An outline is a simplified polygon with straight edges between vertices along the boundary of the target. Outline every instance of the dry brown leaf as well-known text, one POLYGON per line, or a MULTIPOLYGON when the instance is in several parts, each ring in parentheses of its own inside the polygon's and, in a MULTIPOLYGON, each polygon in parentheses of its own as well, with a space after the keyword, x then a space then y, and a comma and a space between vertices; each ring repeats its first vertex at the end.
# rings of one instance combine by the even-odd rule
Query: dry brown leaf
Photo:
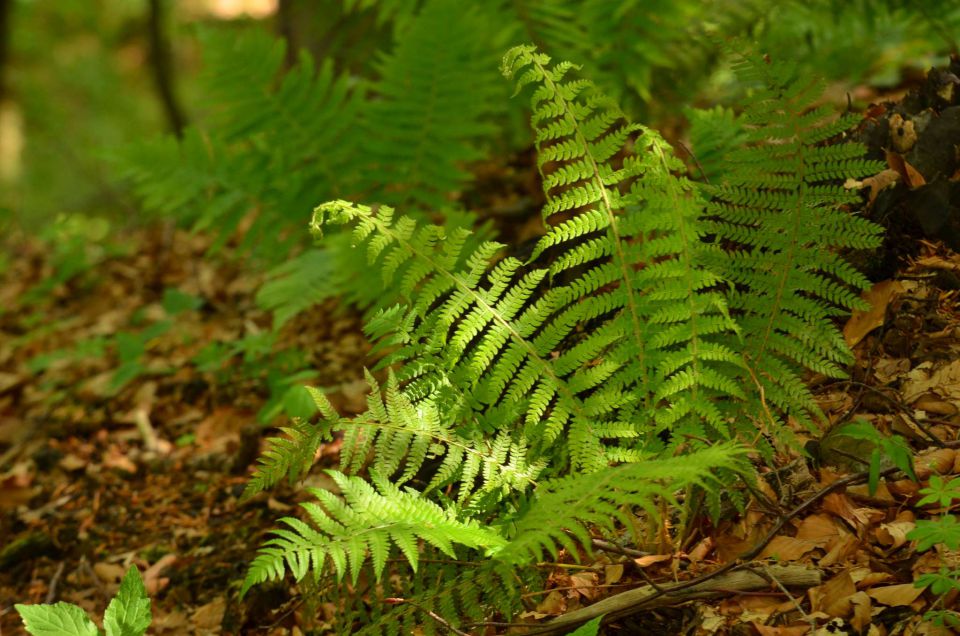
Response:
POLYGON ((957 454, 955 450, 950 448, 938 448, 932 450, 920 453, 914 457, 914 463, 916 476, 921 480, 925 480, 934 474, 947 474, 952 472, 957 454))
POLYGON ((864 338, 870 331, 883 325, 887 307, 894 298, 904 290, 902 284, 894 280, 886 280, 874 284, 872 288, 863 294, 863 299, 870 305, 870 309, 866 311, 855 310, 844 327, 843 334, 847 345, 852 348, 864 338))
POLYGON ((850 597, 850 599, 853 609, 853 614, 850 619, 851 625, 856 629, 857 633, 863 633, 866 628, 871 622, 871 615, 872 605, 870 597, 864 591, 859 591, 850 597))
POLYGON ((764 549, 759 558, 761 559, 774 558, 780 561, 795 561, 812 551, 823 546, 825 542, 821 540, 810 540, 798 539, 782 535, 774 538, 764 549))
POLYGON ((563 614, 566 610, 566 601, 563 595, 559 592, 555 590, 549 593, 536 607, 536 612, 547 615, 558 615, 563 614))
POLYGON ((166 587, 169 583, 169 578, 160 576, 164 570, 172 565, 177 561, 177 556, 171 553, 165 555, 159 559, 143 573, 143 582, 148 594, 153 595, 166 587))
POLYGON ((917 526, 913 521, 896 521, 888 524, 881 524, 875 531, 877 542, 886 547, 893 548, 898 548, 906 543, 908 540, 906 535, 917 526))
POLYGON ((928 393, 934 394, 954 403, 960 401, 960 358, 949 363, 935 366, 933 362, 928 361, 920 364, 909 372, 903 383, 901 394, 904 401, 912 405, 917 399, 928 393))
POLYGON ((824 545, 839 538, 839 529, 835 520, 830 515, 818 513, 805 517, 797 529, 796 538, 812 541, 822 541, 824 545))
POLYGON ((199 607, 192 614, 192 622, 194 627, 199 631, 214 633, 220 633, 221 625, 226 608, 226 601, 224 596, 218 596, 214 600, 199 607))
POLYGON ((600 589, 597 587, 599 582, 597 573, 592 572, 578 572, 570 575, 570 583, 575 589, 570 591, 570 594, 578 594, 590 601, 596 600, 600 593, 600 589))
POLYGON ((887 151, 886 156, 888 165, 899 173, 907 186, 913 189, 926 185, 925 179, 920 172, 907 162, 905 158, 901 155, 887 151))
POLYGON ((828 567, 834 565, 841 564, 851 559, 855 556, 861 545, 861 541, 855 536, 851 534, 843 534, 829 545, 827 553, 819 560, 818 564, 822 567, 828 567))
POLYGON ((759 636, 804 636, 810 632, 811 626, 808 624, 788 626, 770 626, 754 621, 753 625, 759 636))
POLYGON ((868 589, 866 593, 879 604, 890 606, 909 606, 923 593, 924 589, 916 587, 912 584, 908 583, 868 589))
POLYGON ((813 611, 821 611, 832 617, 843 617, 849 615, 852 608, 851 597, 857 592, 856 587, 849 571, 845 570, 821 585, 810 589, 808 593, 813 611))
POLYGON ((119 583, 123 578, 127 569, 120 564, 106 563, 97 563, 93 565, 93 570, 99 579, 105 583, 119 583))
POLYGON ((845 520, 853 527, 864 527, 875 521, 882 520, 885 516, 884 512, 871 508, 859 508, 855 506, 848 496, 842 493, 831 493, 823 499, 822 509, 831 513, 845 520))
POLYGON ((638 567, 643 568, 650 567, 648 566, 670 560, 673 558, 671 554, 656 554, 635 558, 634 562, 638 567))
MULTIPOLYGON (((861 188, 865 187, 869 187, 868 202, 868 206, 872 206, 876 199, 880 191, 896 183, 900 179, 900 175, 896 170, 886 169, 876 175, 867 178, 860 182, 853 182, 853 187, 861 188)), ((849 188, 850 182, 843 184, 849 188)))

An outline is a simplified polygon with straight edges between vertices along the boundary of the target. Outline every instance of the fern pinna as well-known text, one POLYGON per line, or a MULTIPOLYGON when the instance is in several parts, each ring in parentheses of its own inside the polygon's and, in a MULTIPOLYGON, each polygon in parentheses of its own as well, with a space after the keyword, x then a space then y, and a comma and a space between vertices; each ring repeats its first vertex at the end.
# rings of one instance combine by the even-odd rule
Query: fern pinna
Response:
MULTIPOLYGON (((573 64, 555 63, 530 45, 509 50, 501 68, 521 89, 532 84, 532 119, 546 199, 545 232, 527 263, 509 255, 499 243, 470 241, 468 232, 397 217, 392 208, 333 201, 317 207, 310 227, 318 238, 328 226, 352 225, 352 238, 403 301, 374 315, 367 332, 379 345, 387 380, 383 389, 371 373, 367 412, 342 419, 317 389, 311 392, 323 417, 318 423, 299 422, 264 456, 247 495, 306 472, 320 442, 343 431, 340 471, 331 472, 344 497, 316 490, 317 503, 304 504, 309 521, 287 518, 262 549, 248 572, 244 588, 291 573, 299 580, 311 573, 362 583, 364 567, 376 581, 397 562, 389 554, 398 552, 412 572, 410 600, 381 617, 358 613, 372 634, 412 627, 431 611, 449 621, 515 612, 526 584, 538 579, 533 563, 564 548, 575 557, 588 547, 591 530, 611 530, 639 509, 655 517, 680 488, 697 488, 716 493, 747 470, 738 441, 754 442, 758 432, 751 417, 763 408, 785 414, 792 405, 777 392, 813 403, 797 386, 799 365, 817 361, 823 346, 791 332, 797 307, 820 306, 812 291, 844 304, 853 297, 838 285, 856 281, 834 256, 801 263, 806 252, 767 262, 787 270, 787 285, 775 295, 787 337, 797 337, 795 358, 760 369, 755 339, 765 323, 747 295, 769 289, 763 263, 768 248, 781 249, 786 217, 801 210, 805 223, 842 227, 842 214, 830 207, 840 193, 832 187, 799 187, 805 198, 781 210, 774 205, 789 201, 781 161, 793 167, 805 160, 770 142, 764 119, 747 111, 756 131, 736 158, 752 166, 707 189, 689 181, 667 143, 656 132, 628 121, 617 106, 589 81, 569 78, 573 64), (768 400, 747 381, 778 365, 794 375, 781 375, 768 400), (833 287, 799 287, 823 270, 840 278, 833 287), (729 203, 740 194, 770 214, 749 216, 749 206, 729 203), (743 189, 752 168, 758 193, 752 199, 743 189), (743 261, 760 263, 756 274, 733 269, 743 261), (451 557, 470 560, 468 571, 449 567, 451 557), (740 206, 749 221, 731 222, 740 206), (657 433, 667 431, 674 441, 665 445, 657 433)), ((864 165, 842 163, 860 152, 844 148, 808 176, 823 180, 864 165)), ((810 308, 798 317, 828 332, 810 308)), ((787 97, 798 95, 776 84, 787 97)))

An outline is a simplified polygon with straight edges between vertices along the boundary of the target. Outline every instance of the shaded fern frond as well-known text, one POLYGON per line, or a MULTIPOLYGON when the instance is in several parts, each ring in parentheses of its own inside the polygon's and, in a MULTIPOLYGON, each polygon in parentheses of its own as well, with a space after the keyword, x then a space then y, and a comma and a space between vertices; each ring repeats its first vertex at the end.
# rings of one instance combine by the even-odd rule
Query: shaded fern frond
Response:
POLYGON ((372 164, 366 171, 366 175, 376 180, 368 185, 379 192, 378 200, 394 205, 409 204, 425 209, 441 209, 449 206, 448 196, 471 177, 464 164, 484 157, 478 144, 498 131, 493 117, 504 109, 503 88, 493 70, 495 61, 488 37, 495 30, 484 13, 457 0, 428 0, 390 54, 384 57, 378 68, 380 79, 372 88, 379 98, 371 101, 365 113, 364 151, 372 164))
POLYGON ((283 255, 286 251, 278 248, 291 239, 276 231, 276 223, 287 224, 317 200, 327 198, 351 187, 358 171, 352 170, 359 146, 355 133, 364 91, 345 76, 335 76, 331 61, 317 67, 305 52, 295 67, 283 73, 285 44, 263 31, 254 31, 238 37, 234 32, 204 32, 205 75, 209 100, 215 104, 206 130, 188 130, 179 148, 176 139, 148 140, 118 152, 115 162, 120 172, 131 180, 147 209, 192 223, 196 229, 215 229, 219 246, 229 239, 245 217, 256 211, 254 225, 245 233, 246 247, 261 246, 265 254, 283 255))
POLYGON ((856 115, 833 117, 827 106, 810 107, 822 95, 823 83, 798 76, 792 66, 751 55, 742 58, 735 68, 745 83, 758 86, 743 112, 744 142, 728 155, 722 181, 706 189, 712 195, 710 229, 731 248, 718 253, 717 270, 738 287, 729 297, 730 306, 743 331, 747 363, 753 369, 743 381, 762 389, 771 408, 781 414, 790 414, 808 425, 819 412, 799 374, 804 368, 835 377, 844 375, 843 366, 851 360, 850 353, 832 319, 862 305, 857 293, 869 285, 868 280, 836 253, 839 248, 863 248, 876 246, 881 228, 841 207, 858 199, 858 194, 843 187, 844 180, 878 172, 883 166, 865 159, 860 143, 832 143, 856 122, 856 115))
POLYGON ((241 500, 245 500, 260 492, 272 487, 285 478, 292 484, 305 476, 313 465, 315 456, 321 444, 332 439, 331 432, 341 418, 319 390, 307 387, 324 420, 320 424, 315 424, 299 419, 294 419, 291 426, 280 428, 285 435, 271 438, 269 446, 258 461, 258 465, 244 491, 241 500))
POLYGON ((483 528, 476 522, 460 521, 453 514, 411 490, 402 491, 375 472, 371 472, 372 486, 361 478, 346 476, 336 471, 327 471, 342 491, 343 500, 327 490, 309 489, 319 503, 309 502, 301 504, 308 516, 310 524, 291 516, 280 520, 289 527, 273 530, 274 537, 266 542, 250 566, 241 591, 245 593, 253 585, 280 578, 288 568, 298 582, 310 571, 320 572, 329 567, 340 580, 348 574, 355 584, 366 560, 372 561, 375 577, 380 577, 391 551, 397 547, 413 570, 417 570, 421 540, 437 548, 450 558, 456 558, 455 545, 476 549, 496 549, 507 543, 496 531, 483 528))

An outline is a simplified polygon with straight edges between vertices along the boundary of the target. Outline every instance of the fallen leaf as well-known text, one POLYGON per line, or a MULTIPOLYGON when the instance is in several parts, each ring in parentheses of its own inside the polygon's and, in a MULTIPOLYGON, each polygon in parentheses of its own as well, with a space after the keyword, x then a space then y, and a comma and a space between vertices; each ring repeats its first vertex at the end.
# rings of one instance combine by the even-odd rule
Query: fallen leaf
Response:
POLYGON ((651 565, 662 562, 671 560, 673 555, 667 554, 656 554, 635 558, 634 563, 641 568, 645 568, 651 565))
POLYGON ((948 448, 939 448, 920 453, 914 457, 914 463, 916 476, 920 479, 924 480, 935 474, 943 475, 951 472, 955 462, 957 453, 954 449, 948 448))
POLYGON ((197 630, 201 630, 208 631, 212 633, 221 633, 220 629, 226 607, 226 601, 224 596, 218 596, 214 600, 199 607, 192 613, 192 623, 197 630))
POLYGON ((890 606, 907 606, 914 602, 924 590, 908 583, 868 589, 866 593, 879 604, 890 606))
POLYGON ((600 593, 600 589, 597 587, 598 583, 598 577, 596 573, 592 572, 577 572, 570 576, 571 585, 575 588, 573 592, 579 594, 589 601, 596 600, 600 593))
POLYGON ((759 558, 774 558, 780 561, 795 561, 812 551, 823 546, 825 542, 821 540, 810 540, 798 539, 786 536, 776 536, 765 548, 759 558))
POLYGON ((860 310, 854 311, 844 327, 843 332, 844 338, 848 346, 852 348, 864 338, 869 332, 883 325, 888 305, 895 297, 903 291, 903 287, 898 281, 892 280, 877 282, 867 291, 863 295, 863 299, 870 305, 870 309, 865 311, 860 310))
POLYGON ((99 579, 105 583, 119 583, 123 578, 127 569, 121 565, 108 563, 97 563, 93 565, 93 570, 99 579))
POLYGON ((553 590, 536 606, 536 612, 547 615, 558 615, 563 614, 566 610, 566 601, 564 597, 560 592, 553 590))
POLYGON ((773 626, 767 625, 754 621, 752 624, 756 630, 759 636, 804 636, 809 633, 811 626, 808 624, 788 626, 773 626))
POLYGON ((145 588, 150 595, 153 595, 166 587, 169 583, 169 578, 160 576, 163 570, 172 565, 177 561, 177 556, 171 553, 165 555, 159 559, 143 573, 143 580, 145 588))
POLYGON ((604 567, 604 580, 605 584, 610 585, 617 583, 621 580, 624 570, 624 564, 611 564, 604 567))
POLYGON ((849 571, 845 570, 821 585, 810 589, 808 593, 813 611, 821 611, 832 617, 843 617, 850 614, 852 607, 851 598, 857 591, 849 571))
POLYGON ((926 181, 922 175, 899 154, 888 151, 886 157, 889 166, 900 174, 907 186, 913 189, 926 185, 926 181))
POLYGON ((900 175, 896 170, 886 169, 876 175, 869 177, 858 183, 860 188, 869 187, 868 202, 868 207, 873 205, 880 191, 896 183, 900 179, 900 175))
POLYGON ((916 524, 911 521, 898 521, 886 524, 881 524, 875 531, 875 535, 878 542, 882 545, 891 548, 898 548, 903 545, 908 541, 907 534, 915 528, 916 524))
POLYGON ((870 597, 864 591, 858 591, 849 598, 853 608, 853 614, 850 619, 850 623, 858 633, 863 633, 867 626, 871 625, 871 615, 872 605, 870 597))

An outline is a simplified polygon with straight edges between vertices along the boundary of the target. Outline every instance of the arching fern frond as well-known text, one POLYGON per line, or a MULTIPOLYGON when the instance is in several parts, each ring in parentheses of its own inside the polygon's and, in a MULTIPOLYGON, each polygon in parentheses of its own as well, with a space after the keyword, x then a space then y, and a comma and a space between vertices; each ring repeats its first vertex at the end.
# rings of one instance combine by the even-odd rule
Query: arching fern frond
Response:
POLYGON ((476 522, 458 520, 455 515, 412 490, 402 491, 375 472, 371 472, 372 486, 361 478, 346 476, 336 471, 327 471, 342 492, 343 500, 327 490, 309 489, 319 503, 309 502, 302 504, 311 523, 290 516, 280 520, 289 527, 273 530, 274 538, 267 541, 251 564, 241 590, 242 595, 253 585, 282 577, 287 568, 299 582, 310 570, 321 571, 330 566, 340 580, 349 573, 355 584, 365 561, 372 560, 375 576, 379 579, 392 549, 397 547, 415 571, 418 565, 420 539, 452 558, 456 558, 454 546, 459 545, 474 549, 497 549, 507 542, 494 530, 483 528, 476 522))
POLYGON ((303 478, 314 464, 314 457, 321 444, 332 439, 332 430, 336 428, 341 418, 322 392, 312 387, 306 387, 324 420, 317 424, 295 418, 290 427, 282 427, 281 431, 286 435, 271 438, 267 449, 258 460, 258 465, 246 487, 241 497, 242 501, 277 484, 284 479, 288 480, 291 484, 303 478))
POLYGON ((534 485, 537 477, 545 466, 545 461, 529 462, 525 443, 512 440, 505 432, 490 440, 477 437, 469 438, 459 435, 455 420, 431 397, 413 401, 400 387, 395 375, 390 372, 384 396, 375 378, 367 372, 367 380, 372 388, 367 400, 368 408, 366 412, 350 420, 341 420, 339 426, 344 432, 340 459, 341 469, 349 473, 358 473, 365 465, 399 485, 409 482, 422 471, 428 461, 434 468, 428 482, 419 484, 425 494, 448 484, 457 484, 457 500, 461 504, 479 505, 477 501, 490 505, 511 492, 525 490, 534 485))
MULTIPOLYGON (((568 320, 583 320, 599 326, 558 358, 559 369, 574 371, 570 381, 575 388, 594 389, 586 404, 592 420, 611 419, 614 429, 632 429, 634 435, 648 434, 656 427, 676 427, 681 420, 706 423, 728 436, 714 397, 744 398, 742 390, 731 380, 731 366, 740 364, 735 351, 717 340, 717 335, 735 331, 722 295, 715 289, 721 278, 707 269, 700 212, 703 204, 692 184, 681 176, 684 167, 657 133, 627 121, 620 110, 589 81, 565 79, 573 67, 563 62, 549 67, 550 58, 527 45, 507 52, 502 67, 505 75, 518 77, 517 87, 536 84, 531 100, 539 165, 547 198, 543 217, 553 224, 533 254, 555 254, 550 274, 573 279, 558 293, 568 320), (602 355, 600 365, 589 362, 602 355)), ((597 434, 574 422, 570 436, 589 438, 597 434)))

